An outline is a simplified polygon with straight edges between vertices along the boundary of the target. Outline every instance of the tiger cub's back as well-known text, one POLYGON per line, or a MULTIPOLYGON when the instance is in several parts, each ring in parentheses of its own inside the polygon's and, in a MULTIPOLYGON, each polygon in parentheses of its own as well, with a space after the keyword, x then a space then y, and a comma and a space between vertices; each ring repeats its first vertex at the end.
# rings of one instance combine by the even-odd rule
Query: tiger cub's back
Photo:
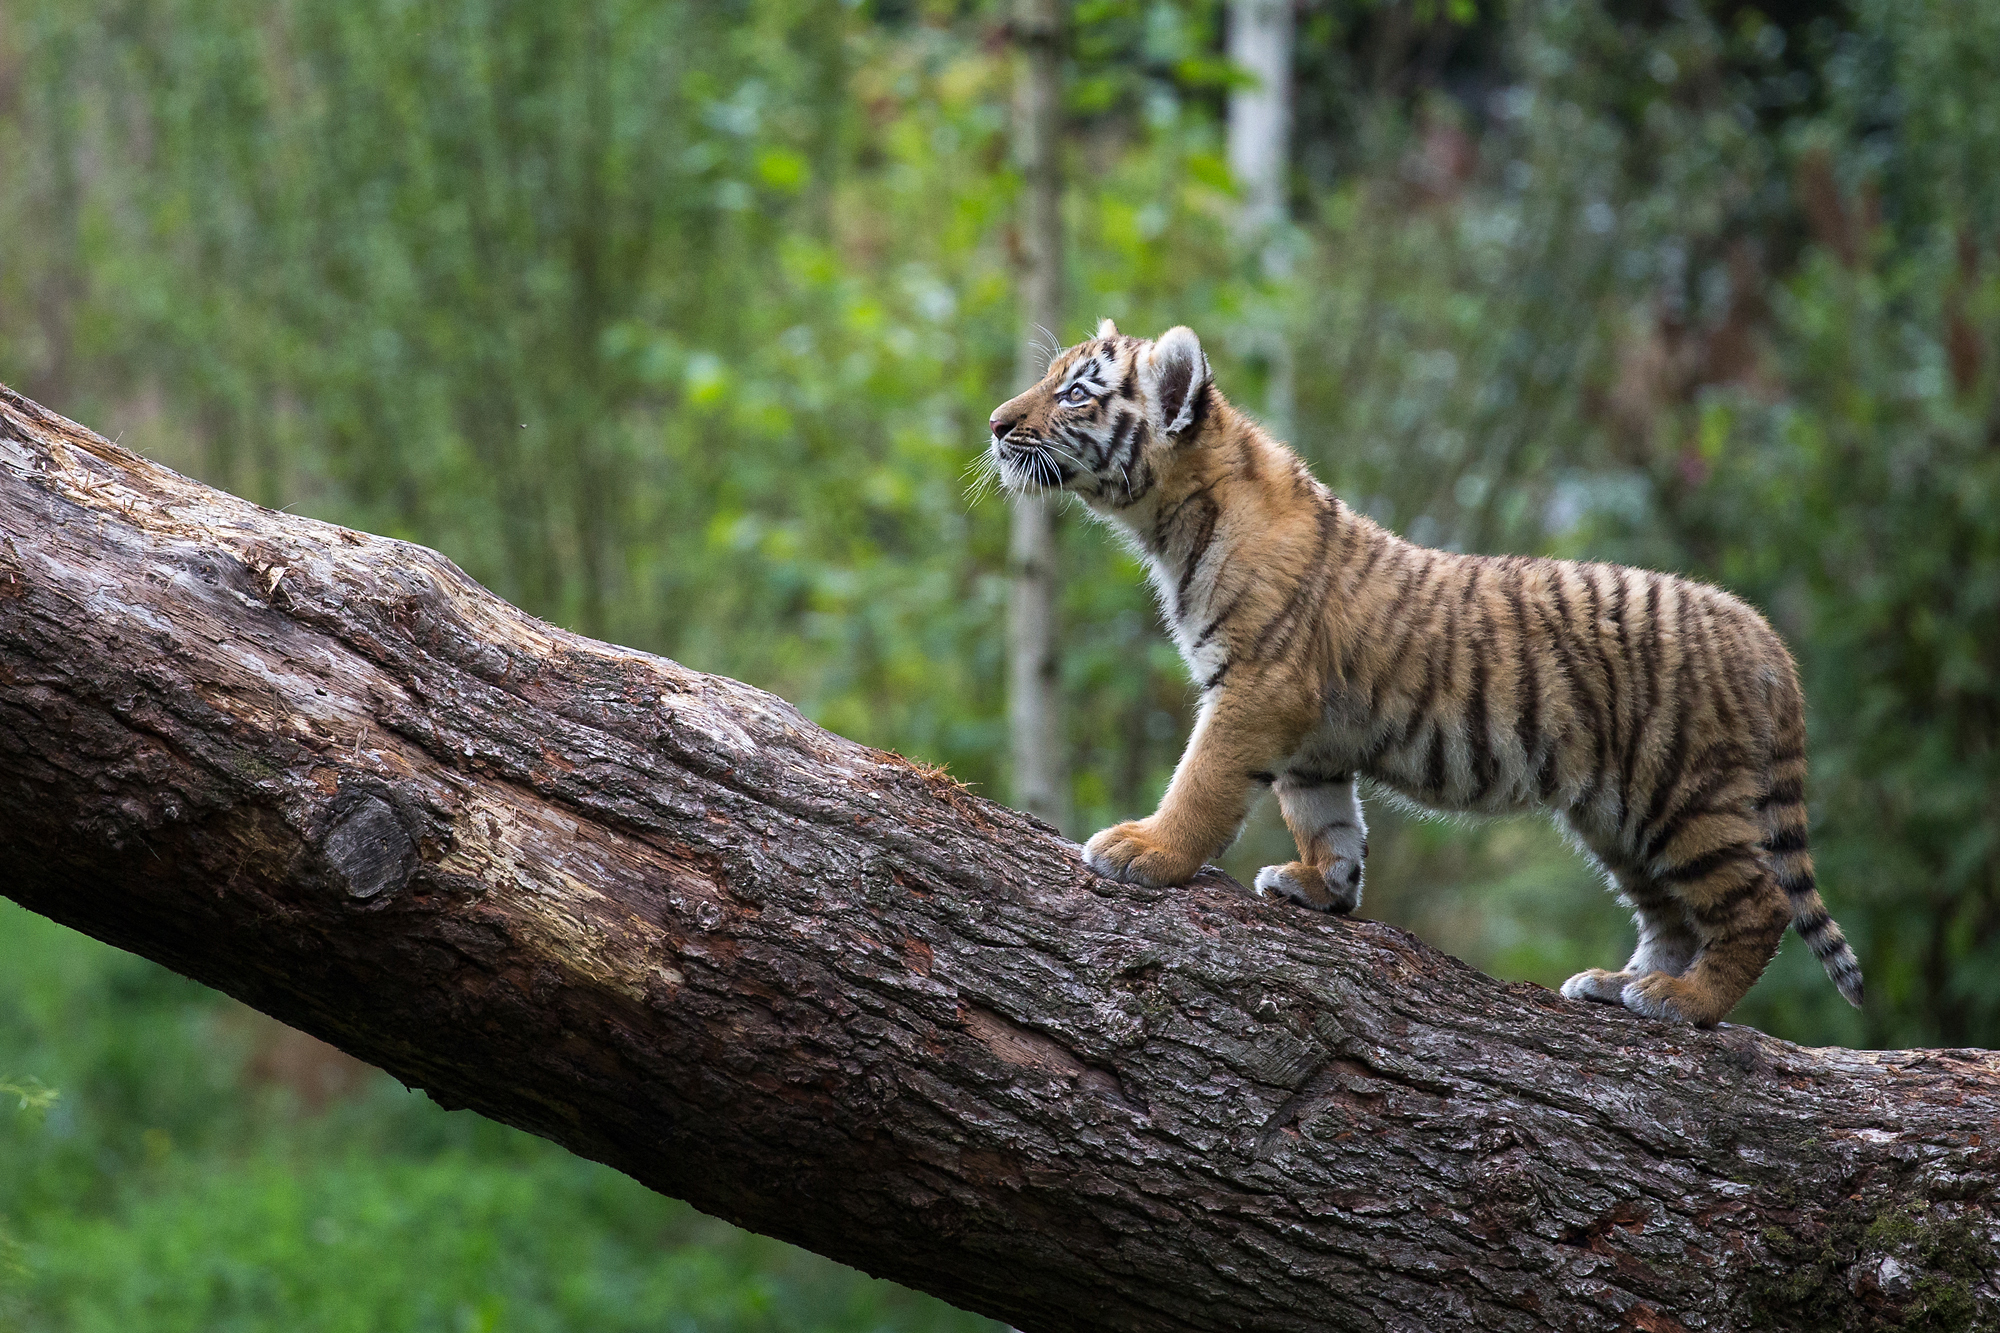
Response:
POLYGON ((1415 547, 1375 528, 1379 553, 1361 562, 1332 634, 1342 645, 1336 691, 1367 718, 1360 770, 1427 805, 1456 810, 1554 809, 1610 870, 1639 910, 1679 903, 1699 921, 1749 931, 1768 928, 1775 901, 1756 902, 1767 870, 1786 910, 1846 997, 1859 1002, 1859 968, 1817 893, 1806 837, 1804 704, 1795 666, 1781 639, 1757 612, 1727 592, 1676 576, 1615 565, 1535 558, 1467 556, 1415 547))

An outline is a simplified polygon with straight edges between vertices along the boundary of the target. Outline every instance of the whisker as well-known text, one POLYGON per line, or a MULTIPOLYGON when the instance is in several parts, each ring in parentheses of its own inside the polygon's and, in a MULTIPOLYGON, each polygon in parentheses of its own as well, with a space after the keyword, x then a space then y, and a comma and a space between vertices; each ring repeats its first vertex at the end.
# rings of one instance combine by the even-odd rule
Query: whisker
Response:
POLYGON ((1043 374, 1046 374, 1048 367, 1064 348, 1057 335, 1045 326, 1038 323, 1034 327, 1037 337, 1031 341, 1031 349, 1042 353, 1043 374))
POLYGON ((1001 480, 1001 466, 991 451, 983 451, 970 462, 962 475, 971 477, 966 486, 966 499, 968 506, 979 504, 996 489, 1001 480))

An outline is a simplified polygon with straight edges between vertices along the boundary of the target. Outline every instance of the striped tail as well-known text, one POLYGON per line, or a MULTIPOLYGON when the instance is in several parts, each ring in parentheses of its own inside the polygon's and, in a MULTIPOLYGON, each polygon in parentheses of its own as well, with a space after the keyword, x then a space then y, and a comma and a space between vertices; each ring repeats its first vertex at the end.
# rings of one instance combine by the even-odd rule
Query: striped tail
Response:
POLYGON ((1773 874, 1789 900, 1793 925, 1820 962, 1838 990, 1855 1008, 1862 1006, 1863 980, 1859 964, 1839 925, 1831 917, 1817 891, 1813 863, 1808 844, 1804 784, 1806 765, 1803 709, 1794 693, 1788 707, 1780 703, 1768 775, 1769 786, 1760 806, 1766 830, 1765 847, 1773 874))

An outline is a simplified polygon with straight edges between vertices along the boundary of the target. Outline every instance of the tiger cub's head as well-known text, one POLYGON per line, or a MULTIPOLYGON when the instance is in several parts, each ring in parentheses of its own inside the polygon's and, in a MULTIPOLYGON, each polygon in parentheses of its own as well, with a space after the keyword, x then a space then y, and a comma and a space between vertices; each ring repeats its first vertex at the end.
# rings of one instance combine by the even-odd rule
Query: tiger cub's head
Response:
POLYGON ((1040 383, 997 408, 990 419, 991 443, 988 455, 1007 489, 1024 493, 1066 489, 1103 511, 1125 509, 1146 497, 1177 446, 1197 434, 1213 397, 1209 366, 1196 335, 1186 327, 1174 327, 1155 341, 1123 336, 1107 318, 1094 338, 1057 354, 1040 383))

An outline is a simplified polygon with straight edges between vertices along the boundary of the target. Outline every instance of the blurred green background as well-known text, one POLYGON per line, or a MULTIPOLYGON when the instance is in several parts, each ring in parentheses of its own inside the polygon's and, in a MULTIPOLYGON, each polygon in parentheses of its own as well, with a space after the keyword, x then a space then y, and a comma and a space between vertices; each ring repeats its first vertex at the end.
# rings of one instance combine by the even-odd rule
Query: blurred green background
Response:
MULTIPOLYGON (((0 380, 144 453, 261 502, 427 543, 538 615, 777 691, 834 730, 938 764, 1004 799, 1005 504, 967 501, 963 476, 1014 373, 1019 179, 1008 144, 1015 55, 1001 5, 937 0, 438 0, 0 0, 0 380)), ((1246 245, 1223 147, 1232 70, 1216 0, 1075 0, 1066 30, 1067 342, 1110 314, 1130 333, 1194 325, 1229 396, 1277 425, 1348 500, 1421 542, 1625 560, 1714 580, 1764 608, 1798 653, 1812 710, 1814 835, 1825 893, 1868 971, 1869 1009, 1849 1012, 1794 939, 1734 1018, 1805 1043, 2000 1046, 2000 4, 1922 0, 1748 4, 1590 0, 1297 0, 1288 222, 1246 245)), ((0 904, 0 1262, 0 1326, 30 1329, 918 1329, 992 1326, 712 1222, 547 1146, 430 1103, 192 985, 0 904)), ((1416 822, 1378 802, 1365 908, 1499 975, 1553 984, 1578 967, 1622 961, 1630 932, 1608 894, 1544 824, 1416 822)), ((1152 808, 1189 724, 1189 690, 1133 563, 1100 528, 1064 522, 1063 668, 1078 834, 1152 808)), ((1227 860, 1240 876, 1282 855, 1283 830, 1265 809, 1227 860)))

